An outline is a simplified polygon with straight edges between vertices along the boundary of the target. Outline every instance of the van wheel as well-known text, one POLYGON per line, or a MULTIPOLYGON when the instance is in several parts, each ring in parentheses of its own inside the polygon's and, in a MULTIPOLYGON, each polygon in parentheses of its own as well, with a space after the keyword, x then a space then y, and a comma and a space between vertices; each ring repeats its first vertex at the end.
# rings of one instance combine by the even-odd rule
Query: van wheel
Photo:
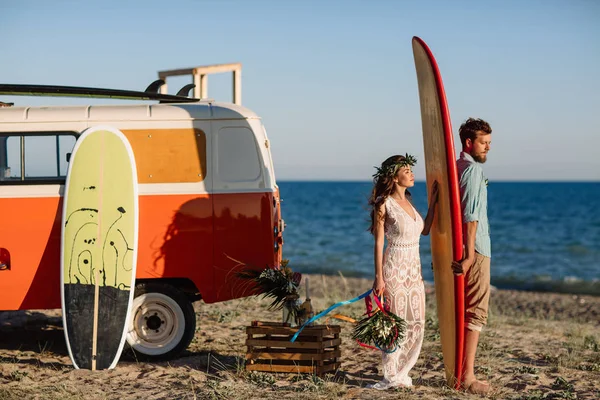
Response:
POLYGON ((182 292, 169 284, 147 282, 136 284, 127 336, 127 341, 136 355, 150 361, 169 359, 176 356, 188 347, 194 337, 196 325, 195 313, 192 304, 182 292))

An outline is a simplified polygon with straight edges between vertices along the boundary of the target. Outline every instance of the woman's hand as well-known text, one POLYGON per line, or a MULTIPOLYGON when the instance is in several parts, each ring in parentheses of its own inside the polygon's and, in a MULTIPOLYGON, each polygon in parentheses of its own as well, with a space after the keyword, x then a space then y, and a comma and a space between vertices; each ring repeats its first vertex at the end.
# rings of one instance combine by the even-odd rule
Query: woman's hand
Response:
POLYGON ((385 288, 385 284, 383 278, 381 277, 376 277, 373 286, 373 290, 375 295, 380 296, 384 293, 385 288))
POLYGON ((438 180, 435 180, 432 185, 431 192, 429 200, 429 208, 431 208, 436 205, 438 201, 439 191, 439 185, 437 181, 438 180))
POLYGON ((438 201, 439 189, 439 185, 436 179, 432 185, 429 197, 429 204, 426 217, 424 221, 424 225, 421 234, 424 235, 429 235, 431 227, 433 223, 436 205, 438 201))

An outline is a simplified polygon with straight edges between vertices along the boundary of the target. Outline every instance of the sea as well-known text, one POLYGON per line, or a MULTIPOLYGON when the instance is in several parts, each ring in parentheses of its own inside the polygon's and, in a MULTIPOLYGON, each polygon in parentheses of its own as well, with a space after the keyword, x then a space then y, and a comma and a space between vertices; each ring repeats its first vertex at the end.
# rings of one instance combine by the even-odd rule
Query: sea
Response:
MULTIPOLYGON (((600 295, 600 182, 490 182, 488 188, 488 211, 492 244, 491 281, 493 286, 503 289, 600 295)), ((372 182, 320 182, 284 181, 278 183, 282 200, 282 216, 286 224, 284 235, 283 258, 288 259, 290 267, 299 272, 374 278, 373 249, 373 237, 367 230, 369 226, 368 198, 372 187, 372 182)), ((433 283, 429 236, 421 236, 420 252, 423 279, 433 283)), ((424 182, 416 182, 411 191, 415 206, 423 217, 427 210, 426 186, 424 182)))

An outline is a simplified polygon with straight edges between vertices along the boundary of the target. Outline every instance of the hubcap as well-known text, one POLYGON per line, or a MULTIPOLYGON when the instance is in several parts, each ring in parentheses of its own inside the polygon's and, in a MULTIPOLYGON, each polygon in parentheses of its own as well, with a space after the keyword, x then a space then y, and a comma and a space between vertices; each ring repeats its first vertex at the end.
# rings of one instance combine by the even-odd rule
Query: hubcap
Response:
POLYGON ((146 293, 134 299, 132 310, 132 316, 127 337, 128 343, 137 351, 143 354, 152 355, 162 355, 173 349, 182 339, 185 329, 185 319, 182 311, 179 305, 172 298, 161 293, 146 293))

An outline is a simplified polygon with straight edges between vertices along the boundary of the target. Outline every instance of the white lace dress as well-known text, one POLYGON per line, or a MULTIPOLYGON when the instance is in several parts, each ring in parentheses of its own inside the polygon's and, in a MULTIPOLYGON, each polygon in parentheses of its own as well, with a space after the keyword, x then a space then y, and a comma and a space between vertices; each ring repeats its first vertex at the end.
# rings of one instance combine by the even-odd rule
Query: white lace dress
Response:
POLYGON ((384 255, 383 264, 383 277, 385 285, 384 299, 389 303, 391 311, 407 321, 407 327, 405 337, 398 349, 392 353, 382 353, 384 379, 372 386, 377 389, 385 389, 397 386, 412 387, 412 380, 408 374, 417 361, 422 346, 424 330, 425 314, 425 294, 424 285, 421 274, 421 267, 419 251, 419 242, 423 226, 423 220, 413 206, 414 219, 393 199, 388 197, 385 202, 386 218, 384 227, 387 244, 384 255))

